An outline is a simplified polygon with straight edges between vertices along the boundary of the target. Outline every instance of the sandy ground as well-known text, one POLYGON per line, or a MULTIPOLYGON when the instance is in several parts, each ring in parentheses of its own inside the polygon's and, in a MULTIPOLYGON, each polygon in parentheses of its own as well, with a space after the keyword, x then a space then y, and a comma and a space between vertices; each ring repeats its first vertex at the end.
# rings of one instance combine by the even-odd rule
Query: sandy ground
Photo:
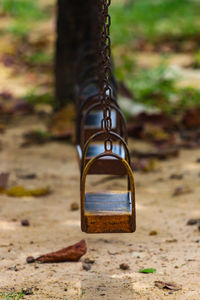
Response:
MULTIPOLYGON (((157 171, 146 174, 135 173, 137 209, 137 232, 132 234, 87 235, 81 232, 79 211, 71 211, 70 206, 72 202, 79 202, 79 170, 77 164, 75 146, 66 144, 54 143, 26 148, 20 147, 23 132, 35 128, 44 127, 32 117, 11 125, 0 137, 4 149, 0 152, 1 170, 10 170, 10 185, 23 185, 30 188, 48 186, 53 190, 49 196, 38 198, 29 197, 23 198, 14 198, 0 195, 0 292, 8 292, 14 288, 17 292, 24 288, 33 288, 33 295, 24 296, 24 299, 46 299, 91 300, 106 299, 110 300, 157 299, 200 299, 200 234, 195 226, 186 226, 187 221, 191 218, 200 217, 200 165, 196 161, 200 156, 200 150, 182 151, 180 157, 160 163, 157 171), (79 241, 81 239, 86 239, 88 247, 88 251, 85 257, 92 257, 96 260, 89 271, 83 270, 82 265, 83 257, 79 263, 45 264, 26 264, 26 257, 30 255, 36 256, 44 253, 62 248, 79 241), (172 281, 182 286, 181 290, 175 292, 167 290, 162 290, 154 285, 155 280, 172 281), (181 185, 186 185, 193 189, 191 193, 176 197, 172 196, 174 189, 181 185), (148 267, 154 268, 158 271, 154 274, 140 274, 139 269, 148 267), (30 180, 19 179, 19 175, 35 173, 38 178, 30 180), (169 178, 171 174, 183 174, 183 180, 173 180, 169 178), (130 270, 124 271, 119 268, 120 263, 126 263, 130 266, 130 270), (27 219, 31 222, 29 227, 21 226, 21 219, 27 219), (148 235, 152 230, 156 230, 158 235, 152 236, 148 235)), ((102 179, 95 176, 89 178, 87 188, 92 190, 116 187, 116 181, 119 187, 125 186, 125 178, 119 181, 109 180, 103 183, 102 179)), ((140 144, 131 142, 131 147, 140 147, 140 144)))

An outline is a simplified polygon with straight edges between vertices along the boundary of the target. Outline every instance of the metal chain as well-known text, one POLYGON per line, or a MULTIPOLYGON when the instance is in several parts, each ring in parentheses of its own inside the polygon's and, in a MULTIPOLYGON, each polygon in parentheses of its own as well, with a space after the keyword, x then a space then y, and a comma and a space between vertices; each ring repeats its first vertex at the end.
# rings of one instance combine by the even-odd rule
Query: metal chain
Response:
POLYGON ((112 76, 111 63, 111 50, 110 31, 111 19, 109 14, 108 9, 111 3, 111 0, 99 0, 99 32, 100 36, 99 41, 99 99, 100 99, 103 111, 103 118, 101 124, 102 129, 105 130, 106 135, 104 143, 105 151, 112 151, 113 145, 110 133, 112 127, 111 110, 111 102, 112 90, 110 84, 110 80, 112 76))

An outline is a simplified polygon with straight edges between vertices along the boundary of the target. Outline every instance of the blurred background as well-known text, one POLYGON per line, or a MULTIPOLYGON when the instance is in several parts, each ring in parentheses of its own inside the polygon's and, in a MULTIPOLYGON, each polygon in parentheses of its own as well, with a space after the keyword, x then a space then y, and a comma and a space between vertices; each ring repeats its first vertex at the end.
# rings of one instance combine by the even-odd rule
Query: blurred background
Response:
MULTIPOLYGON (((112 21, 111 33, 112 45, 112 50, 115 72, 119 87, 119 102, 128 122, 129 135, 135 138, 146 139, 152 139, 161 146, 168 144, 177 146, 195 147, 199 145, 199 132, 200 120, 199 114, 200 100, 199 82, 200 78, 200 37, 198 13, 200 8, 200 1, 190 0, 165 0, 161 1, 149 0, 127 0, 121 1, 113 0, 110 10, 112 21), (150 118, 140 113, 153 114, 150 118), (192 132, 184 131, 192 128, 192 132), (163 115, 167 118, 163 122, 163 115)), ((32 132, 27 139, 42 139, 57 138, 72 136, 75 116, 73 106, 69 103, 74 101, 72 92, 74 72, 72 68, 65 69, 74 60, 73 55, 76 45, 74 35, 81 36, 80 27, 74 27, 75 31, 66 31, 64 24, 74 19, 72 5, 65 1, 53 2, 48 0, 34 1, 1 0, 0 7, 1 22, 0 27, 0 95, 1 129, 5 128, 9 118, 21 113, 41 113, 43 117, 51 118, 51 114, 55 109, 60 110, 67 106, 62 114, 54 116, 48 123, 48 130, 32 132), (68 51, 67 39, 74 46, 68 51), (60 37, 56 50, 56 36, 60 37), (56 15, 60 21, 56 27, 56 15)), ((85 9, 75 22, 86 22, 91 9, 84 4, 85 9)))
MULTIPOLYGON (((98 276, 85 277, 85 272, 79 264, 49 265, 31 269, 25 262, 27 254, 36 255, 55 249, 55 245, 61 248, 86 236, 80 232, 79 200, 79 171, 77 163, 74 142, 75 114, 72 94, 66 94, 71 90, 74 73, 68 67, 68 77, 59 72, 68 62, 60 56, 59 64, 56 64, 55 48, 57 36, 56 28, 57 2, 67 9, 60 8, 59 13, 63 16, 72 1, 58 0, 0 0, 0 192, 1 228, 0 233, 2 252, 0 281, 2 286, 0 293, 12 290, 14 278, 16 291, 33 286, 32 292, 40 297, 36 299, 56 299, 82 299, 83 295, 91 292, 87 299, 102 299, 99 295, 103 286, 109 300, 116 300, 116 294, 121 293, 123 299, 132 299, 133 287, 136 292, 134 299, 164 299, 168 292, 157 289, 152 280, 172 280, 183 285, 183 289, 178 287, 180 299, 199 299, 199 270, 197 266, 200 228, 199 213, 200 173, 199 169, 200 121, 200 0, 113 0, 110 9, 112 23, 111 34, 113 63, 118 84, 120 105, 126 117, 129 136, 129 147, 136 180, 137 217, 138 229, 134 235, 97 236, 87 237, 89 255, 93 256, 97 262, 91 268, 98 276), (158 272, 149 277, 139 277, 138 270, 145 267, 154 267, 158 272), (128 279, 119 267, 119 262, 129 264, 131 270, 128 279), (65 290, 67 280, 69 284, 65 290)), ((106 180, 90 179, 89 185, 91 189, 125 187, 124 183, 118 184, 112 176, 106 180)), ((63 42, 65 36, 69 37, 71 33, 60 30, 63 42)), ((67 12, 62 20, 66 21, 67 12)), ((87 1, 81 1, 84 6, 87 1)))
MULTIPOLYGON (((156 107, 168 113, 182 110, 195 105, 199 105, 199 81, 200 77, 199 70, 200 65, 199 30, 199 21, 198 14, 200 7, 199 1, 191 0, 165 0, 161 1, 153 0, 120 0, 113 0, 110 11, 112 19, 112 45, 117 79, 130 90, 134 97, 134 102, 142 103, 151 107, 156 107)), ((0 27, 0 55, 1 59, 0 66, 0 97, 1 105, 5 98, 20 98, 33 105, 42 104, 52 104, 54 97, 54 76, 53 72, 54 56, 54 44, 56 36, 55 28, 56 2, 47 0, 33 1, 1 0, 0 7, 1 22, 0 27)))

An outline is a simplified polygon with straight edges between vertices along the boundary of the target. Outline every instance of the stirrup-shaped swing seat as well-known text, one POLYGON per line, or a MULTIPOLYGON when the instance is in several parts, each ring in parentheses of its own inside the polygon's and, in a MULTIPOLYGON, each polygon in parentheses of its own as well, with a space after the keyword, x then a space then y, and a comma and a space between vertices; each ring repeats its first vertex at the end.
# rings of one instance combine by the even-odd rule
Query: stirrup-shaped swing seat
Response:
MULTIPOLYGON (((94 165, 92 165, 88 171, 88 174, 105 174, 120 175, 122 176, 126 174, 126 170, 123 164, 113 156, 108 155, 104 155, 99 159, 97 161, 94 165)), ((83 149, 83 151, 79 145, 77 147, 78 153, 78 157, 80 164, 81 172, 85 167, 85 166, 92 158, 101 154, 104 150, 104 143, 92 143, 99 137, 105 137, 105 131, 100 131, 90 137, 87 141, 83 149)), ((127 146, 126 142, 121 136, 116 133, 111 131, 109 136, 118 143, 113 144, 112 152, 118 156, 122 159, 126 159, 130 165, 130 155, 127 146)))
MULTIPOLYGON (((81 146, 82 149, 83 147, 90 136, 100 131, 103 117, 103 112, 101 108, 101 103, 99 102, 92 105, 86 110, 84 111, 82 115, 80 113, 77 119, 77 144, 81 146)), ((124 138, 128 137, 127 136, 127 133, 126 122, 123 115, 120 110, 118 106, 112 103, 110 106, 111 110, 112 130, 113 131, 119 134, 124 138)))
POLYGON ((133 176, 132 171, 129 164, 126 160, 115 154, 111 152, 106 151, 91 159, 85 166, 81 175, 81 227, 83 232, 90 233, 129 233, 135 231, 135 201, 134 180, 133 176), (90 168, 95 165, 98 161, 105 156, 109 156, 120 162, 124 167, 128 176, 128 187, 127 191, 121 192, 116 191, 112 192, 90 193, 86 193, 85 189, 86 183, 86 178, 89 173, 90 168))

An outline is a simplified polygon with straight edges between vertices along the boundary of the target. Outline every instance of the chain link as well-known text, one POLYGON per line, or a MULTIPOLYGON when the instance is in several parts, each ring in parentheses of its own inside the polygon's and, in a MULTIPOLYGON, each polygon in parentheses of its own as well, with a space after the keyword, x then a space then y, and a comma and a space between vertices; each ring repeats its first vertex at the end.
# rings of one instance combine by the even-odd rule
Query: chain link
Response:
POLYGON ((111 110, 111 104, 112 90, 110 85, 110 81, 112 76, 111 63, 111 48, 110 31, 111 19, 108 10, 112 0, 99 0, 99 36, 100 34, 99 43, 99 100, 100 100, 103 112, 103 118, 101 124, 102 129, 105 130, 106 135, 105 139, 104 144, 105 151, 112 151, 113 145, 112 140, 110 136, 110 132, 112 127, 111 110))

